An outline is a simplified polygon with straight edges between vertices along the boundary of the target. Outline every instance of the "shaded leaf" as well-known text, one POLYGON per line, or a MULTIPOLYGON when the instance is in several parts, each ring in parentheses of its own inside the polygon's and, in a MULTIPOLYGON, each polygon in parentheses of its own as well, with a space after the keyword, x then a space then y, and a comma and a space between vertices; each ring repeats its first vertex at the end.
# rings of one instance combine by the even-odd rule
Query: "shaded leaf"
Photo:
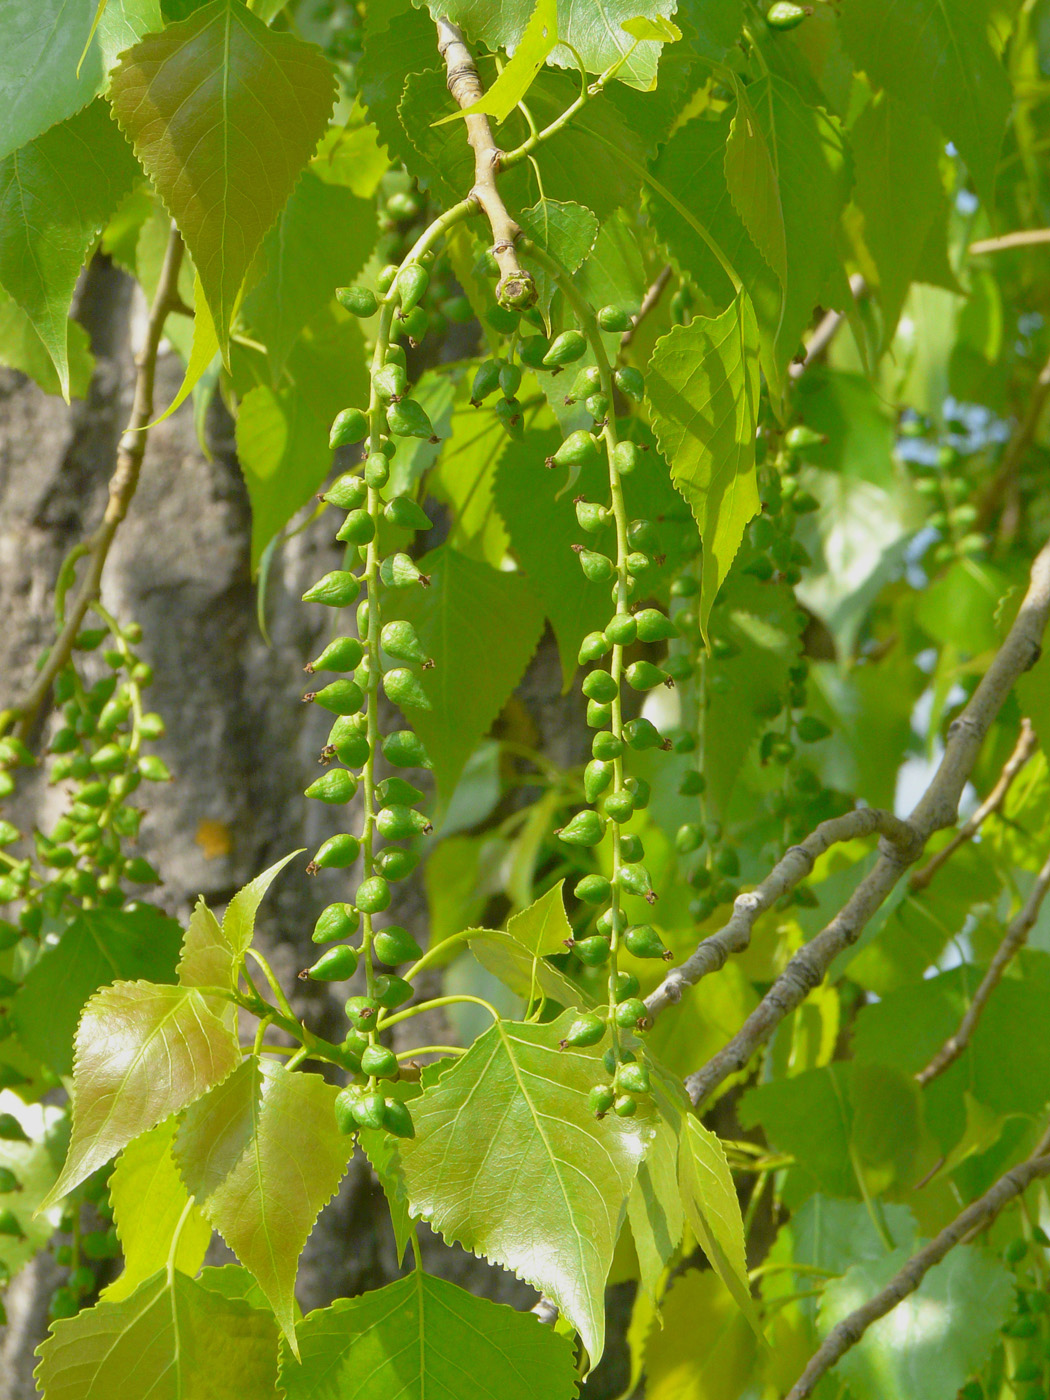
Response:
POLYGON ((747 89, 741 89, 725 149, 725 173, 730 196, 753 241, 783 286, 787 284, 787 261, 786 238, 777 164, 769 144, 752 108, 747 89))
POLYGON ((227 1300, 177 1271, 169 1279, 163 1270, 119 1302, 101 1302, 70 1319, 54 1322, 51 1335, 39 1349, 40 1362, 34 1375, 46 1400, 84 1400, 88 1396, 120 1396, 120 1400, 236 1400, 275 1395, 277 1375, 277 1330, 271 1315, 235 1300, 227 1300))
POLYGON ((676 1277, 661 1305, 663 1324, 651 1327, 645 1351, 646 1400, 737 1400, 748 1391, 759 1362, 756 1340, 738 1306, 715 1273, 690 1269, 676 1277))
POLYGON ((321 51, 288 33, 274 32, 236 0, 214 0, 185 19, 146 39, 124 55, 109 84, 114 113, 184 237, 208 300, 224 360, 228 358, 230 326, 244 280, 264 237, 276 219, 325 129, 333 101, 333 75, 321 51))
POLYGON ((681 1089, 662 1069, 653 1064, 653 1087, 656 1110, 654 1134, 638 1171, 628 1202, 628 1217, 636 1250, 642 1286, 654 1304, 659 1304, 663 1274, 681 1244, 685 1225, 685 1214, 678 1176, 679 1144, 688 1112, 681 1089))
POLYGON ((320 1210, 336 1192, 353 1151, 353 1138, 335 1131, 334 1103, 339 1090, 312 1073, 288 1072, 274 1061, 252 1057, 186 1113, 173 1150, 187 1187, 209 1221, 259 1283, 294 1351, 294 1286, 298 1260, 320 1210))
POLYGON ((191 1103, 237 1068, 241 1060, 238 1039, 223 1016, 226 1003, 192 988, 160 986, 141 981, 121 982, 96 994, 87 1004, 77 1031, 73 1092, 73 1132, 66 1164, 45 1205, 61 1198, 136 1137, 191 1103))
POLYGON ((605 1078, 600 1049, 557 1049, 573 1016, 572 1012, 547 1025, 498 1023, 412 1105, 417 1136, 400 1147, 412 1211, 430 1222, 444 1237, 511 1269, 550 1297, 580 1334, 593 1366, 604 1348, 604 1289, 626 1200, 650 1131, 644 1121, 593 1117, 585 1102, 591 1086, 605 1078))
POLYGON ((576 1393, 574 1357, 569 1341, 531 1315, 475 1296, 452 1283, 419 1272, 353 1299, 339 1299, 331 1307, 310 1313, 298 1329, 302 1363, 298 1366, 282 1355, 280 1380, 289 1400, 318 1400, 321 1395, 355 1396, 357 1400, 428 1400, 432 1397, 481 1400, 497 1395, 503 1400, 570 1400, 576 1393))
MULTIPOLYGON (((0 364, 29 376, 47 393, 57 395, 63 392, 52 360, 28 318, 15 301, 0 288, 0 364)), ((89 347, 89 338, 85 329, 76 322, 70 321, 67 332, 67 346, 70 399, 85 398, 94 369, 94 360, 89 347)))
POLYGON ((172 1155, 172 1145, 178 1125, 174 1116, 130 1143, 122 1152, 110 1176, 109 1193, 116 1228, 124 1258, 124 1271, 102 1291, 103 1300, 114 1302, 127 1298, 143 1283, 166 1266, 177 1229, 179 1234, 173 1262, 175 1268, 192 1277, 202 1265, 213 1232, 210 1225, 195 1205, 183 1219, 189 1199, 172 1155))
POLYGON ((758 333, 751 301, 742 295, 718 319, 696 318, 687 326, 677 326, 658 342, 649 365, 646 391, 655 432, 663 455, 671 466, 672 479, 688 503, 697 522, 703 546, 700 622, 706 639, 711 608, 741 542, 746 524, 760 508, 754 459, 759 390, 758 333))
MULTIPOLYGON (((541 248, 557 261, 566 273, 573 274, 577 271, 593 247, 598 233, 598 222, 592 211, 579 204, 542 199, 518 215, 518 221, 523 231, 541 248)), ((537 268, 534 273, 538 296, 537 301, 549 329, 549 310, 557 287, 545 269, 537 268)))
POLYGON ((55 364, 63 396, 69 400, 68 316, 78 275, 91 245, 138 175, 138 164, 102 101, 93 102, 83 111, 12 153, 0 165, 0 281, 28 316, 55 364))

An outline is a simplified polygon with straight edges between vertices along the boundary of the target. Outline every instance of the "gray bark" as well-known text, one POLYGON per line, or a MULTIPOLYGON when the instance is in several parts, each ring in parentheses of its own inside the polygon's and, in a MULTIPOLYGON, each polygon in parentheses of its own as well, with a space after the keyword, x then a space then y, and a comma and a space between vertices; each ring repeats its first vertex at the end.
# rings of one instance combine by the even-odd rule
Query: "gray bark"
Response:
MULTIPOLYGON (((184 919, 199 893, 215 908, 268 865, 299 846, 311 852, 336 825, 332 812, 302 797, 328 729, 323 713, 301 703, 304 661, 323 645, 321 613, 298 602, 303 589, 341 558, 325 525, 300 533, 282 550, 271 573, 267 603, 272 649, 257 628, 255 589, 249 574, 249 512, 228 416, 216 401, 207 421, 212 460, 198 448, 190 404, 152 431, 138 494, 109 559, 103 599, 122 620, 142 623, 142 653, 156 671, 148 701, 167 721, 167 737, 156 746, 176 776, 171 786, 144 785, 141 851, 163 875, 159 904, 184 919), (216 855, 204 837, 228 832, 229 852, 216 855)), ((0 370, 0 651, 0 705, 22 694, 51 632, 53 586, 59 562, 100 518, 118 438, 131 408, 133 332, 144 311, 126 276, 98 261, 84 279, 78 315, 90 332, 97 368, 87 401, 68 408, 19 375, 0 370)), ((336 1198, 323 1213, 302 1260, 298 1292, 304 1310, 389 1282, 399 1271, 382 1191, 359 1154, 336 1198)), ((285 870, 262 908, 261 939, 283 984, 314 1030, 342 1038, 342 996, 295 976, 312 959, 311 928, 321 907, 346 895, 345 877, 335 870, 307 878, 304 857, 285 870)), ((48 1301, 60 1273, 46 1254, 25 1269, 8 1292, 9 1326, 0 1330, 0 1400, 34 1397, 32 1352, 44 1334, 48 1301)), ((581 741, 578 707, 565 708, 552 646, 544 646, 521 692, 556 757, 577 759, 581 741)), ((509 1275, 423 1231, 426 1267, 485 1296, 528 1308, 537 1295, 509 1275)), ((48 826, 62 805, 59 796, 31 777, 21 788, 13 819, 48 826)), ((617 1289, 617 1317, 611 1319, 613 1359, 587 1392, 596 1397, 618 1394, 626 1377, 622 1341, 625 1300, 617 1289)), ((182 363, 169 352, 159 364, 157 405, 169 403, 181 379, 182 363)), ((409 887, 398 915, 425 942, 425 908, 421 889, 409 887)))

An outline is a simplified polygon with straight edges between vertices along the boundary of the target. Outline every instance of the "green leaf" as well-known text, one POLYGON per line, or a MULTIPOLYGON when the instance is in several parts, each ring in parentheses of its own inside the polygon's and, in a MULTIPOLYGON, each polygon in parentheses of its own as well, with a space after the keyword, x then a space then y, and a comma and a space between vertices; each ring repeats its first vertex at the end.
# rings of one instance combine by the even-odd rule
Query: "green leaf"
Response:
POLYGON ((588 1000, 577 986, 557 968, 546 962, 546 955, 564 953, 574 933, 564 911, 564 880, 527 908, 512 917, 505 932, 482 929, 469 939, 471 950, 481 963, 516 993, 530 1000, 536 991, 564 1006, 583 1006, 588 1000))
POLYGON ((365 1400, 429 1400, 433 1397, 479 1400, 498 1395, 503 1400, 570 1400, 576 1393, 574 1358, 570 1342, 530 1314, 474 1296, 454 1284, 417 1271, 407 1277, 353 1299, 339 1299, 331 1307, 309 1314, 298 1330, 303 1364, 297 1366, 282 1354, 280 1382, 289 1400, 320 1400, 321 1394, 365 1400))
MULTIPOLYGON (((927 1273, 919 1289, 898 1303, 888 1315, 873 1323, 838 1363, 835 1372, 857 1400, 954 1400, 965 1381, 982 1367, 999 1340, 999 1330, 1014 1310, 1014 1278, 1000 1262, 972 1245, 961 1245, 927 1273)), ((820 1327, 824 1334, 888 1283, 908 1259, 908 1250, 899 1249, 879 1260, 855 1264, 842 1279, 828 1283, 820 1304, 820 1327)))
POLYGON ((470 753, 491 726, 523 674, 539 640, 543 624, 542 610, 522 574, 498 570, 471 559, 446 545, 426 557, 419 566, 432 579, 429 587, 385 593, 383 601, 383 619, 404 618, 414 623, 426 654, 435 660, 435 666, 423 672, 422 683, 433 709, 412 713, 412 722, 433 761, 440 806, 448 802, 470 753))
POLYGON ((241 1062, 239 1042, 223 1014, 226 1004, 193 988, 160 986, 141 981, 118 983, 97 993, 87 1004, 77 1030, 73 1093, 73 1128, 69 1152, 61 1175, 44 1204, 56 1202, 135 1138, 194 1101, 233 1072, 241 1062))
MULTIPOLYGON (((549 56, 552 63, 575 70, 578 64, 569 47, 575 48, 588 72, 600 73, 623 56, 631 54, 615 74, 621 81, 644 90, 654 87, 662 43, 648 38, 639 43, 622 29, 623 22, 639 18, 655 21, 673 14, 676 0, 608 0, 597 6, 590 0, 557 0, 557 32, 561 45, 549 56)), ((531 0, 507 0, 496 8, 485 0, 442 0, 429 6, 435 18, 442 14, 463 27, 470 41, 482 42, 492 49, 510 49, 523 41, 532 7, 531 0)))
MULTIPOLYGON (((21 1189, 3 1197, 3 1208, 11 1211, 21 1230, 21 1235, 0 1235, 0 1263, 13 1276, 37 1254, 46 1249, 60 1223, 62 1211, 58 1205, 45 1208, 41 1205, 57 1177, 57 1162, 64 1148, 68 1123, 65 1108, 37 1103, 26 1104, 14 1091, 0 1091, 0 1113, 12 1114, 21 1125, 25 1138, 0 1139, 0 1167, 14 1172, 21 1189)), ((5 1050, 14 1042, 7 1040, 5 1050)))
POLYGON ((230 326, 244 280, 267 231, 272 227, 325 129, 333 101, 333 75, 321 51, 290 34, 271 31, 237 0, 214 0, 183 20, 148 38, 124 54, 110 81, 110 97, 116 117, 185 239, 211 309, 224 361, 228 362, 230 326))
MULTIPOLYGON (((568 274, 576 273, 593 247, 598 233, 598 222, 592 211, 579 204, 542 199, 519 214, 518 221, 523 231, 542 249, 555 259, 568 274)), ((557 286, 548 273, 539 267, 534 274, 537 286, 537 303, 550 331, 549 311, 557 286)))
POLYGON ((358 1141, 381 1185, 386 1198, 396 1245, 399 1267, 403 1262, 405 1254, 414 1235, 415 1227, 410 1215, 409 1206, 398 1147, 398 1139, 384 1129, 361 1129, 358 1133, 358 1141))
POLYGON ((580 1334, 593 1367, 604 1348, 604 1290, 623 1209, 650 1131, 644 1122, 609 1117, 598 1122, 586 1107, 590 1087, 606 1078, 600 1049, 557 1049, 575 1013, 546 1025, 499 1023, 479 1037, 470 1050, 412 1105, 417 1136, 400 1147, 412 1211, 429 1221, 443 1237, 508 1268, 548 1295, 580 1334))
POLYGON ((537 464, 557 450, 563 435, 554 428, 527 431, 522 442, 511 442, 504 448, 496 468, 494 492, 496 506, 505 525, 513 551, 536 596, 541 601, 558 643, 564 690, 568 689, 577 673, 579 647, 586 633, 603 628, 608 619, 607 591, 587 581, 571 548, 581 538, 572 498, 579 493, 592 500, 603 499, 608 486, 602 461, 583 468, 572 490, 567 492, 558 472, 537 471, 537 464))
POLYGON ((711 607, 741 543, 746 524, 760 509, 755 462, 755 443, 759 390, 758 335, 752 303, 741 294, 718 319, 696 318, 687 326, 677 326, 657 343, 649 366, 646 391, 653 425, 662 453, 671 466, 672 479, 688 503, 697 522, 703 546, 700 624, 706 640, 711 607))
POLYGON ((928 241, 940 227, 943 243, 947 197, 939 174, 943 141, 934 124, 887 92, 866 106, 851 129, 850 138, 856 173, 855 201, 863 216, 862 236, 877 268, 879 301, 882 312, 882 350, 891 344, 911 281, 921 274, 928 241))
POLYGON ((95 101, 82 111, 9 155, 0 165, 0 281, 29 318, 56 366, 63 395, 69 401, 68 316, 78 275, 94 240, 138 176, 138 165, 102 101, 95 101))
POLYGON ((4 113, 0 150, 0 160, 82 109, 102 90, 105 80, 119 53, 149 32, 162 28, 160 0, 109 0, 94 40, 78 72, 78 64, 92 25, 95 7, 80 0, 36 0, 31 4, 8 4, 0 7, 0 108, 4 113))
POLYGON ((786 286, 788 277, 785 220, 781 198, 777 151, 771 147, 751 105, 749 88, 739 91, 736 111, 733 117, 725 150, 725 174, 730 196, 752 239, 782 286, 786 286))
POLYGON ((181 931, 176 923, 154 908, 145 905, 133 910, 84 909, 71 920, 58 942, 47 947, 28 973, 13 1003, 14 1023, 22 1043, 60 1076, 73 1073, 73 1042, 81 1012, 90 997, 101 988, 117 980, 144 980, 169 983, 174 981, 181 931))
POLYGON ((752 1302, 747 1270, 744 1230, 737 1195, 721 1143, 692 1113, 685 1120, 680 1139, 678 1165, 679 1181, 686 1217, 708 1260, 760 1338, 763 1334, 752 1302))
POLYGON ((266 345, 272 384, 277 387, 292 347, 307 324, 332 300, 335 286, 349 284, 361 272, 372 250, 377 232, 374 199, 363 199, 338 184, 326 183, 310 169, 301 176, 277 222, 264 241, 261 254, 266 270, 245 300, 240 313, 252 336, 266 345))
MULTIPOLYGON (((61 394, 61 385, 52 360, 28 318, 15 301, 0 288, 0 364, 25 374, 34 380, 47 394, 61 394)), ((85 397, 94 369, 94 360, 89 347, 89 335, 78 322, 70 322, 67 333, 67 346, 69 373, 69 392, 72 399, 85 397)))
POLYGON ((298 1259, 320 1211, 336 1192, 353 1151, 353 1139, 336 1131, 334 1105, 339 1090, 313 1074, 288 1071, 274 1061, 252 1057, 186 1112, 173 1149, 186 1186, 209 1221, 260 1284, 294 1352, 294 1287, 298 1259))
POLYGON ((847 1197, 859 1195, 850 1149, 852 1116, 849 1099, 849 1067, 839 1064, 809 1071, 750 1089, 741 1101, 741 1122, 746 1128, 761 1122, 770 1143, 779 1150, 797 1156, 798 1162, 791 1172, 803 1178, 807 1189, 797 1188, 796 1197, 818 1190, 828 1196, 847 1197))
POLYGON ((992 7, 989 0, 973 0, 966 4, 950 4, 943 0, 846 0, 841 9, 842 36, 849 53, 870 79, 922 115, 932 119, 954 143, 969 168, 983 200, 991 200, 997 161, 1012 101, 1010 82, 1000 57, 989 41, 992 7))
POLYGON ((657 1110, 654 1135, 641 1164, 628 1200, 628 1217, 637 1255, 642 1286, 654 1304, 659 1304, 664 1273, 682 1242, 685 1214, 678 1172, 680 1141, 688 1111, 680 1085, 668 1088, 674 1081, 652 1061, 654 1101, 657 1110))
POLYGON ((101 1298, 112 1303, 128 1297, 143 1283, 166 1265, 178 1230, 178 1238, 173 1261, 175 1268, 192 1277, 201 1267, 212 1236, 211 1226, 188 1196, 171 1153, 178 1122, 173 1116, 129 1144, 118 1158, 109 1181, 110 1202, 124 1257, 124 1269, 121 1275, 104 1289, 101 1298))
POLYGON ((226 907, 221 926, 200 897, 185 934, 178 971, 181 986, 236 988, 241 963, 254 935, 255 918, 263 899, 275 877, 301 850, 281 859, 235 894, 226 907))
POLYGON ((646 1400, 737 1400, 748 1393, 760 1362, 755 1339, 738 1307, 715 1273, 690 1269, 676 1277, 661 1304, 663 1326, 652 1326, 645 1351, 646 1400))
POLYGON ((129 1298, 116 1302, 101 1302, 70 1319, 54 1322, 51 1335, 39 1349, 40 1362, 35 1375, 44 1400, 84 1400, 89 1396, 120 1396, 120 1400, 237 1400, 241 1397, 263 1400, 276 1394, 277 1366, 277 1330, 271 1315, 239 1301, 226 1299, 177 1271, 170 1277, 163 1270, 142 1285, 129 1298))
POLYGON ((682 39, 682 32, 675 24, 659 15, 652 19, 639 16, 620 23, 623 31, 638 41, 676 42, 682 39))
POLYGON ((153 427, 164 421, 173 414, 193 391, 202 378, 216 360, 219 351, 218 340, 210 310, 205 299, 199 276, 194 273, 193 330, 191 348, 183 381, 175 397, 165 411, 149 426, 153 427))
POLYGON ((495 117, 497 124, 503 122, 525 96, 558 40, 557 0, 536 0, 535 9, 509 62, 481 98, 466 108, 439 119, 434 125, 440 125, 474 113, 483 113, 495 117))
MULTIPOLYGON (((236 427, 237 453, 252 507, 252 570, 257 572, 265 547, 313 497, 331 469, 332 451, 328 443, 331 420, 348 403, 367 401, 368 379, 362 335, 356 319, 336 306, 325 309, 303 332, 289 355, 281 388, 271 389, 265 361, 252 368, 258 379, 254 387, 242 387, 236 427)), ((235 380, 240 381, 238 354, 234 354, 235 380)))

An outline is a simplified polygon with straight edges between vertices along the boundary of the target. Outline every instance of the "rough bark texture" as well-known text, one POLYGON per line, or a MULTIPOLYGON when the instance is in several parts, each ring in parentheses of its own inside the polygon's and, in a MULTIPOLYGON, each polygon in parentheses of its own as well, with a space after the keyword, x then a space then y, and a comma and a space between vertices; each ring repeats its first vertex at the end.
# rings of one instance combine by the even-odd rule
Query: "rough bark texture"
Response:
MULTIPOLYGON (((279 857, 300 846, 314 850, 336 821, 330 811, 301 797, 328 729, 323 713, 301 703, 304 661, 323 646, 324 610, 300 604, 302 590, 340 558, 324 526, 298 534, 278 556, 269 581, 267 609, 272 649, 261 639, 249 566, 249 513, 227 413, 217 401, 208 416, 210 462, 198 447, 190 404, 151 433, 139 491, 110 556, 103 584, 104 601, 125 621, 139 620, 146 636, 141 650, 156 672, 148 703, 166 718, 168 735, 157 747, 176 775, 172 785, 147 787, 140 849, 164 876, 159 903, 182 919, 199 893, 214 907, 279 857)), ((128 416, 133 378, 132 351, 145 312, 127 277, 103 261, 94 263, 83 283, 78 315, 89 331, 98 365, 88 400, 68 408, 19 375, 0 369, 0 645, 2 703, 23 692, 40 649, 50 641, 53 585, 62 556, 99 520, 118 438, 128 416)), ((300 1272, 299 1299, 305 1311, 389 1281, 399 1273, 383 1194, 360 1155, 309 1241, 300 1272)), ((259 927, 276 972, 316 1031, 339 1036, 344 994, 297 982, 294 974, 311 960, 310 931, 320 907, 345 895, 345 880, 337 870, 307 878, 304 858, 282 874, 263 907, 259 927)), ((61 1279, 47 1254, 25 1269, 8 1292, 9 1326, 0 1330, 0 1400, 31 1400, 34 1350, 44 1334, 50 1292, 61 1279)), ((561 698, 554 648, 544 644, 520 694, 555 757, 579 757, 579 709, 561 698)), ((422 1241, 426 1267, 483 1294, 527 1309, 537 1295, 510 1276, 431 1236, 422 1241)), ((627 1375, 622 1341, 630 1301, 617 1289, 611 1356, 587 1391, 596 1398, 620 1393, 627 1375)), ((21 789, 14 819, 44 825, 56 818, 61 799, 37 780, 21 789)), ((170 403, 181 377, 181 361, 167 352, 158 366, 158 404, 170 403)), ((409 888, 398 914, 425 940, 425 908, 421 889, 409 888)))

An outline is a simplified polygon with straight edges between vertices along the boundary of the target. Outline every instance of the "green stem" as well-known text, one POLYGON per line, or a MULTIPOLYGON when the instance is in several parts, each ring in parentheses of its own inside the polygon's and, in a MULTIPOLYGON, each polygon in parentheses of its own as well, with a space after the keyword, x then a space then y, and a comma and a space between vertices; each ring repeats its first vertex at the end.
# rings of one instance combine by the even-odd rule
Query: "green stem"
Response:
POLYGON ((411 981, 422 970, 437 960, 438 955, 455 945, 467 941, 476 934, 477 930, 467 929, 442 940, 428 949, 422 956, 403 973, 404 980, 411 981))
POLYGON ((298 1022, 282 988, 264 956, 251 946, 246 951, 246 956, 251 956, 261 969, 282 1012, 298 1026, 298 1022))
POLYGON ((482 998, 465 994, 453 994, 444 996, 410 1006, 404 1010, 385 1017, 377 1018, 376 1031, 388 1028, 400 1022, 428 1011, 455 1004, 468 1003, 479 1005, 486 1009, 497 1024, 501 1019, 500 1014, 493 1006, 482 998))
POLYGON ((417 1055, 427 1054, 460 1056, 467 1052, 463 1047, 444 1045, 431 1045, 427 1046, 417 1046, 399 1053, 395 1056, 398 1060, 407 1059, 417 1055))

